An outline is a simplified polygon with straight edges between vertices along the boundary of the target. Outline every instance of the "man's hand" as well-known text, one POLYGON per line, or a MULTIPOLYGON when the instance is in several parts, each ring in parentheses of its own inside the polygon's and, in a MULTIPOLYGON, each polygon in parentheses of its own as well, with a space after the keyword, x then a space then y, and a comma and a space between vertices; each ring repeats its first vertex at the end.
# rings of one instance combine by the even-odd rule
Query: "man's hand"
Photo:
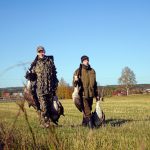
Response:
POLYGON ((96 101, 104 101, 104 98, 102 97, 97 96, 96 99, 96 101))
POLYGON ((29 70, 28 72, 27 70, 25 77, 25 78, 29 80, 30 74, 29 70))
POLYGON ((29 71, 27 71, 25 77, 27 79, 31 81, 35 81, 36 79, 36 74, 29 71))
POLYGON ((102 97, 101 96, 100 101, 104 101, 104 97, 102 97))
POLYGON ((96 101, 100 101, 100 97, 98 95, 96 98, 96 101))
POLYGON ((74 76, 74 81, 78 81, 78 79, 79 81, 78 76, 74 76))

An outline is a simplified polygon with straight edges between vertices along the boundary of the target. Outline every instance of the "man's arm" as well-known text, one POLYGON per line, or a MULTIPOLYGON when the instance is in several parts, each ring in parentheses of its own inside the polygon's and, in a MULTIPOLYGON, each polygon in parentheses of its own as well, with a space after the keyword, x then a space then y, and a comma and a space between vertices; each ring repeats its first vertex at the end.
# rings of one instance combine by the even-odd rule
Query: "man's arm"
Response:
POLYGON ((59 81, 57 77, 57 73, 55 65, 53 60, 55 59, 53 59, 51 60, 52 70, 52 80, 53 78, 52 84, 52 88, 53 96, 57 95, 56 94, 56 92, 58 85, 58 83, 59 81))

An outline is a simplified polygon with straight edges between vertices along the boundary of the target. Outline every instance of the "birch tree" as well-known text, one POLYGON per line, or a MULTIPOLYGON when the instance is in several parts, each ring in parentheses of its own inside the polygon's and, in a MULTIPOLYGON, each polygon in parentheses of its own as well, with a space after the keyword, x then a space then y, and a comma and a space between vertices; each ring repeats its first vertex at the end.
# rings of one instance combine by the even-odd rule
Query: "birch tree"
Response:
POLYGON ((122 71, 121 77, 118 79, 118 81, 120 85, 124 85, 127 93, 128 96, 129 94, 129 92, 130 88, 134 86, 137 82, 136 83, 136 78, 134 73, 129 67, 125 67, 122 71))

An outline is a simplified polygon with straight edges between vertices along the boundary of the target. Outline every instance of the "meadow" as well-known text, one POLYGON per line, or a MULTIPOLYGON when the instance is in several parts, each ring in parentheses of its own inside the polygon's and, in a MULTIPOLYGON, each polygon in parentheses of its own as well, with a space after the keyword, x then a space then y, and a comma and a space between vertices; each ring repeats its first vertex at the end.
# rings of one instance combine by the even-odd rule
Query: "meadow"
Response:
MULTIPOLYGON (((125 96, 105 98, 103 103, 101 101, 101 106, 106 116, 106 123, 105 127, 101 127, 97 129, 90 130, 87 128, 81 126, 82 117, 82 113, 79 112, 71 100, 61 100, 65 110, 65 117, 61 115, 58 127, 51 123, 51 127, 47 129, 44 129, 39 126, 39 122, 38 117, 36 112, 33 108, 29 108, 26 103, 16 102, 18 103, 12 102, 7 103, 1 102, 0 105, 0 149, 32 149, 69 150, 150 150, 150 95, 135 95, 131 96, 125 96)), ((95 106, 95 101, 93 105, 93 111, 95 106)))

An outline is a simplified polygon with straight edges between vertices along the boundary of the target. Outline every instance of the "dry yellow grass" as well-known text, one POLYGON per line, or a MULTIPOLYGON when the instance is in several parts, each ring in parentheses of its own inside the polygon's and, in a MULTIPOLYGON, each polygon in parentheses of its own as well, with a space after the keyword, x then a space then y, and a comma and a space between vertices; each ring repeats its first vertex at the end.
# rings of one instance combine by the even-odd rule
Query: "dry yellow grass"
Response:
MULTIPOLYGON (((136 96, 122 97, 117 97, 105 98, 105 102, 101 102, 102 108, 105 113, 106 117, 106 126, 98 129, 91 131, 87 128, 80 126, 82 118, 82 114, 76 109, 72 101, 73 100, 61 100, 65 110, 65 117, 60 118, 58 127, 52 127, 49 129, 43 129, 39 127, 38 118, 36 113, 34 109, 30 108, 26 105, 25 106, 26 113, 28 120, 27 120, 23 111, 19 111, 19 107, 14 103, 0 103, 0 133, 1 131, 0 139, 1 143, 3 142, 4 144, 11 139, 14 139, 5 148, 12 146, 19 149, 29 148, 30 149, 34 148, 41 149, 46 149, 83 150, 138 150, 149 150, 150 148, 150 99, 150 95, 140 95, 136 96), (35 142, 34 144, 33 133, 35 137, 35 142), (6 133, 10 133, 10 135, 6 135, 6 133), (30 124, 31 130, 29 127, 30 124), (8 138, 8 140, 5 139, 8 138)), ((93 109, 94 109, 95 104, 94 102, 93 109)))

